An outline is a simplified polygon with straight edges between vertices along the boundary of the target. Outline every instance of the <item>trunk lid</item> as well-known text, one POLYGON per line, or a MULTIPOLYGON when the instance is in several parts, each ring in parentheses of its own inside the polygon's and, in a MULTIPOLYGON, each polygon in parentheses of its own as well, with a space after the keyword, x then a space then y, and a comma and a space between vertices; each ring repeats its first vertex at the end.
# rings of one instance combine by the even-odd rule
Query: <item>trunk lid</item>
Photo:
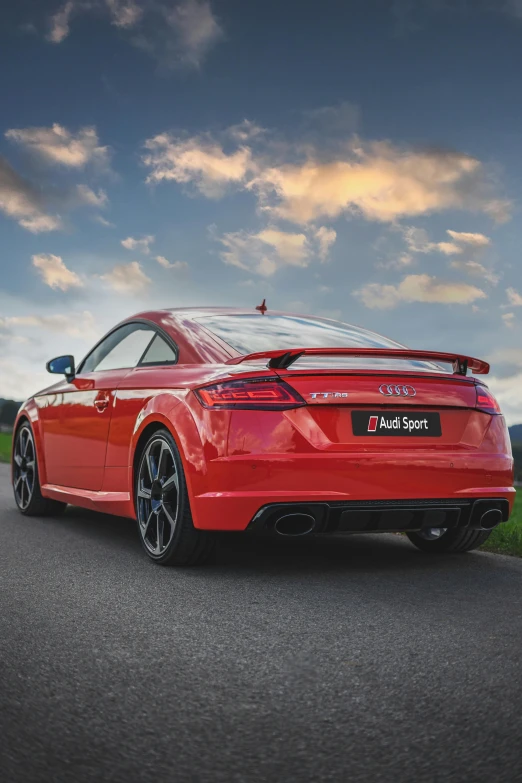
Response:
POLYGON ((476 402, 476 385, 473 378, 447 374, 404 372, 400 373, 314 369, 296 369, 275 370, 283 379, 303 397, 308 406, 287 412, 294 425, 315 447, 327 450, 361 449, 366 450, 383 450, 383 448, 432 449, 479 448, 489 425, 490 416, 475 410, 476 402))

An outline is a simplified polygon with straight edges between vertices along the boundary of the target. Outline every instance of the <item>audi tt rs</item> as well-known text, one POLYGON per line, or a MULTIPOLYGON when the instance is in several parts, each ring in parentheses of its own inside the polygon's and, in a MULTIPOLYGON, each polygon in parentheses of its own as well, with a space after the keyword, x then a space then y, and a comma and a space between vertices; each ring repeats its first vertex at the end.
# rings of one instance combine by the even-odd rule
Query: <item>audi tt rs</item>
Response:
POLYGON ((26 515, 58 514, 71 504, 135 519, 144 550, 155 563, 184 565, 202 562, 211 554, 216 531, 247 531, 268 536, 306 536, 403 531, 418 548, 431 552, 465 552, 482 544, 495 526, 507 520, 514 500, 513 463, 506 425, 496 400, 481 378, 490 370, 487 362, 454 352, 411 350, 370 331, 323 318, 268 312, 264 304, 252 311, 210 308, 165 310, 141 313, 117 325, 77 364, 70 354, 48 361, 48 372, 64 376, 54 385, 39 392, 23 403, 15 426, 12 468, 13 491, 19 510, 26 515))

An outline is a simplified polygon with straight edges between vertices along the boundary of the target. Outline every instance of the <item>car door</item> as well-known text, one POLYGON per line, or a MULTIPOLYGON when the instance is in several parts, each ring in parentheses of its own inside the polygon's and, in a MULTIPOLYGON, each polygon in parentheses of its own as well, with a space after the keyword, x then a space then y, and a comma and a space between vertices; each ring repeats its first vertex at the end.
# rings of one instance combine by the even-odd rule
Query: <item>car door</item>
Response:
POLYGON ((70 382, 66 381, 38 399, 43 440, 47 483, 66 487, 96 491, 102 489, 108 436, 115 398, 116 389, 128 372, 135 367, 155 336, 154 328, 142 323, 130 323, 116 329, 100 342, 79 366, 75 376, 70 382))
POLYGON ((137 424, 137 419, 146 402, 166 388, 175 385, 175 379, 178 372, 177 365, 177 347, 170 337, 158 332, 135 368, 129 371, 119 385, 113 415, 111 420, 106 459, 106 482, 103 487, 109 491, 117 491, 127 486, 130 443, 137 424))

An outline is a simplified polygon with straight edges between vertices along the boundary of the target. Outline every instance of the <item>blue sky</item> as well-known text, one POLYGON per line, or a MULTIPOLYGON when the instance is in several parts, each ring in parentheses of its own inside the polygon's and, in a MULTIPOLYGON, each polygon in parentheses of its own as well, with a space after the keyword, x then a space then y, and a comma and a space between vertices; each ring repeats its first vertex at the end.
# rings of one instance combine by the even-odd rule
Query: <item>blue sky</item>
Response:
POLYGON ((491 383, 511 423, 522 421, 522 279, 520 211, 522 196, 522 105, 518 99, 522 57, 522 1, 371 0, 304 2, 217 0, 22 0, 1 11, 0 80, 0 396, 24 397, 48 382, 43 365, 54 354, 73 352, 79 358, 100 335, 121 318, 145 308, 212 304, 254 307, 265 296, 269 307, 327 316, 362 325, 416 348, 455 349, 492 361, 491 383))

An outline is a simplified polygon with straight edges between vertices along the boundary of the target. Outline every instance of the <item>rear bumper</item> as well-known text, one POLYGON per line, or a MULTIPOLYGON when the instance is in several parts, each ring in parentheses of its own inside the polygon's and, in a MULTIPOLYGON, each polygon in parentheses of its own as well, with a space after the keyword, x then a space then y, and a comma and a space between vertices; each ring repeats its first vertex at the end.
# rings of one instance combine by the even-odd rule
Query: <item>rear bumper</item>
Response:
POLYGON ((508 521, 510 511, 508 499, 487 499, 481 498, 469 500, 433 499, 422 500, 378 501, 363 501, 299 504, 286 503, 268 505, 259 510, 248 526, 248 530, 262 534, 271 534, 275 532, 275 525, 278 520, 289 515, 309 515, 316 522, 311 530, 314 534, 399 531, 417 531, 426 528, 458 528, 490 529, 487 521, 488 527, 484 528, 482 521, 492 510, 499 514, 491 528, 500 522, 508 521))
POLYGON ((191 503, 195 527, 202 529, 244 531, 261 510, 274 504, 326 504, 333 509, 347 504, 389 501, 422 501, 451 502, 453 506, 479 499, 505 499, 510 510, 514 502, 513 461, 509 455, 470 452, 436 453, 370 453, 323 454, 245 455, 216 459, 208 463, 205 492, 192 494, 191 503))

